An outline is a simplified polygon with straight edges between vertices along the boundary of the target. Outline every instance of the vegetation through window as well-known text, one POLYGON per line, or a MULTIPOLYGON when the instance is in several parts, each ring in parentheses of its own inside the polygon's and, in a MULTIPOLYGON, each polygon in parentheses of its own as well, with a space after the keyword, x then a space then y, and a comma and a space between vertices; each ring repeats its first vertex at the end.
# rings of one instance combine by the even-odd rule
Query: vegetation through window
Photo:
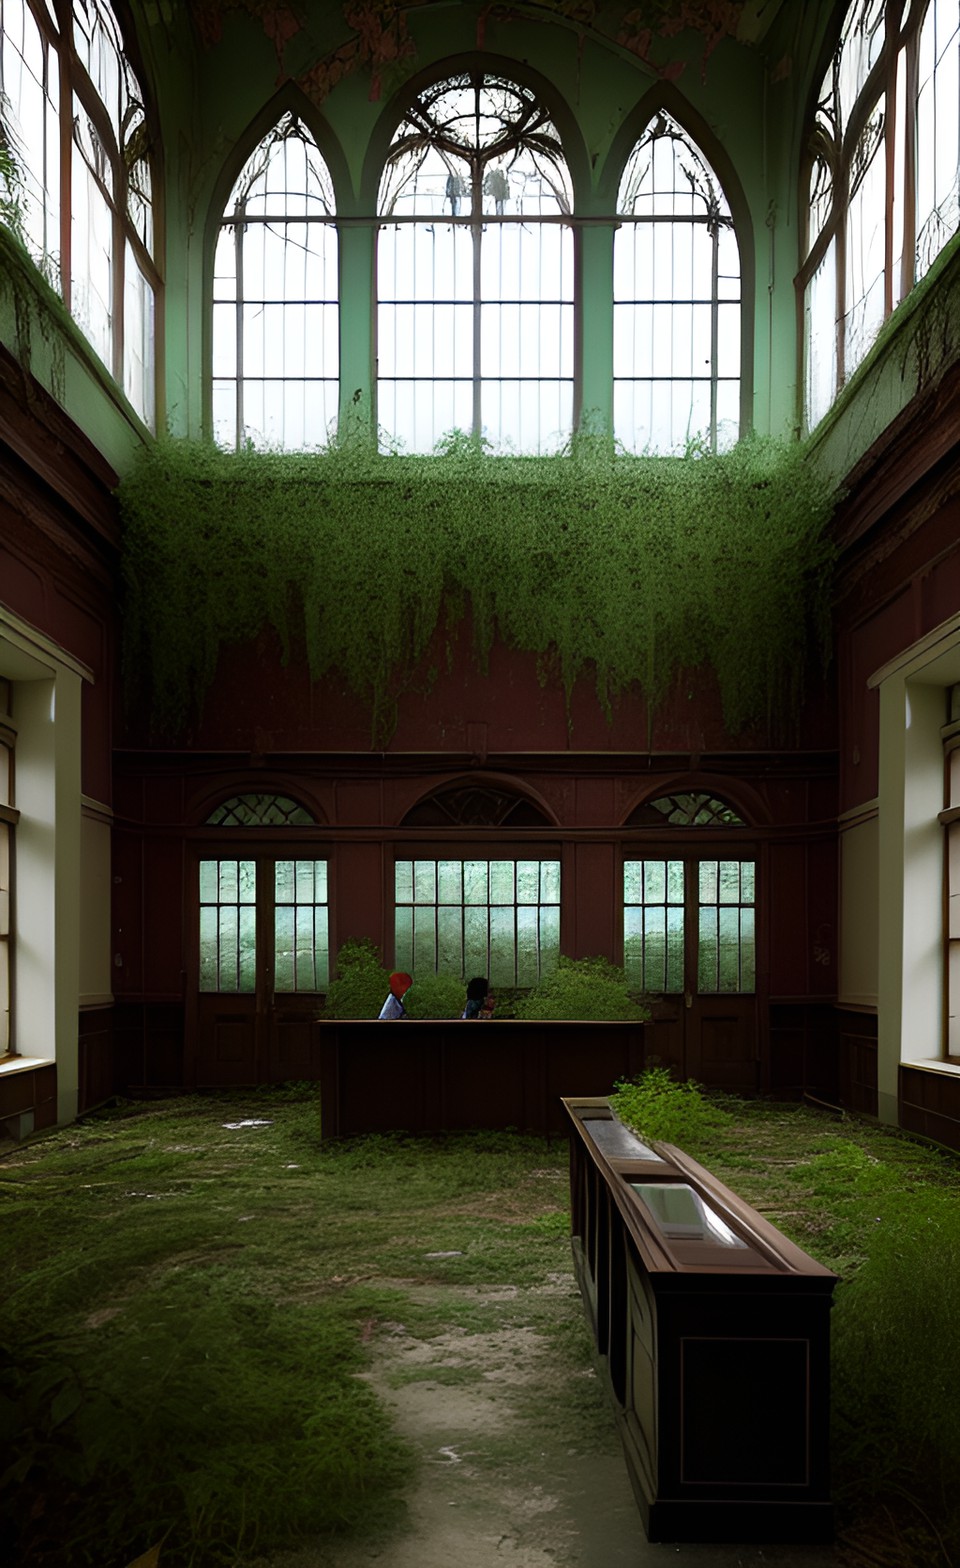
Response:
POLYGON ((413 974, 444 973, 468 978, 475 975, 488 977, 493 985, 531 988, 557 961, 560 950, 560 862, 546 859, 452 860, 397 860, 395 867, 395 963, 413 974))
POLYGON ((625 860, 624 865, 624 970, 630 982, 653 994, 753 993, 756 985, 755 861, 727 859, 676 859, 625 860))

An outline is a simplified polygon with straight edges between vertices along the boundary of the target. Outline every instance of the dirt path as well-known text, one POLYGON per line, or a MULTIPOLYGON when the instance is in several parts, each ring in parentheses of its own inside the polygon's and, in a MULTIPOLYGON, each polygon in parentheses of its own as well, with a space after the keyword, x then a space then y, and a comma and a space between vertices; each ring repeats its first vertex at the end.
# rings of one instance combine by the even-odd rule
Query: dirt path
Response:
POLYGON ((387 1540, 344 1544, 319 1556, 303 1552, 274 1561, 272 1568, 501 1568, 663 1568, 678 1563, 705 1568, 747 1568, 759 1563, 778 1568, 834 1568, 834 1553, 825 1549, 650 1544, 646 1541, 605 1392, 588 1358, 557 1366, 551 1338, 542 1327, 553 1311, 566 1320, 580 1309, 572 1274, 535 1289, 487 1291, 464 1287, 403 1287, 412 1302, 436 1308, 440 1295, 460 1316, 503 1309, 503 1326, 492 1330, 460 1328, 422 1340, 401 1322, 377 1325, 373 1368, 366 1374, 418 1456, 417 1480, 408 1496, 406 1524, 387 1540), (524 1326, 525 1307, 540 1327, 524 1326))

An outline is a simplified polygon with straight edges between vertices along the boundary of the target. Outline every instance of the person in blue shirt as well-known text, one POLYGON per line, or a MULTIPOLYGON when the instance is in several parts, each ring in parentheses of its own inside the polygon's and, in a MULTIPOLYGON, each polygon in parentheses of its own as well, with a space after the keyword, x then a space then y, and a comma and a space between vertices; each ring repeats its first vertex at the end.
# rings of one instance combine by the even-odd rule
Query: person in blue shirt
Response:
POLYGON ((409 1017, 403 1005, 403 997, 412 984, 412 977, 404 972, 393 972, 389 979, 390 991, 379 1014, 379 1020, 389 1021, 409 1017))
POLYGON ((488 988, 488 979, 481 977, 475 977, 468 982, 465 1007, 461 1015, 462 1019, 476 1019, 480 1017, 486 1000, 488 988))

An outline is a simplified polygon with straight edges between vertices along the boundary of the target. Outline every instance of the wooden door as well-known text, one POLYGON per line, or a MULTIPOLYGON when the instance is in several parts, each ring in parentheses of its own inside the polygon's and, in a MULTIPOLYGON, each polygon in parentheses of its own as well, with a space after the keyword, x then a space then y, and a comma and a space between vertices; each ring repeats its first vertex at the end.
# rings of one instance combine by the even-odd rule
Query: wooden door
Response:
POLYGON ((232 857, 219 854, 198 858, 196 885, 198 894, 193 1058, 197 1085, 227 1087, 315 1077, 316 1020, 329 973, 327 863, 312 856, 257 850, 232 857))
POLYGON ((663 857, 624 861, 624 959, 628 977, 653 998, 652 1053, 684 1077, 693 1077, 707 1085, 748 1090, 758 1087, 756 988, 755 860, 738 853, 736 857, 682 850, 663 857))

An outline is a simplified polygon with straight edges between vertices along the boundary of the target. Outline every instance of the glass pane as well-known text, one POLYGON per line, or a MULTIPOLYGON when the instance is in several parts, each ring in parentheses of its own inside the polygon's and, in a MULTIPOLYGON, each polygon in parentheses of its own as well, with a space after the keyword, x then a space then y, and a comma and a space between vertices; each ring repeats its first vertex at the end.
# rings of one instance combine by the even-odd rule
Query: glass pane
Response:
POLYGON ((218 862, 214 860, 204 860, 200 862, 199 875, 199 890, 201 903, 209 903, 217 901, 218 877, 218 862))
POLYGON ((414 905, 413 940, 413 964, 412 973, 431 974, 436 971, 436 917, 435 908, 414 905))
POLYGON ((492 861, 490 865, 490 904, 508 904, 512 906, 514 902, 515 866, 514 861, 492 861))
POLYGON ((698 982, 698 991, 705 994, 714 993, 718 988, 718 942, 717 909, 709 907, 701 907, 699 913, 698 982))
POLYGON ((516 900, 518 904, 535 904, 539 902, 540 885, 540 866, 538 861, 517 861, 516 866, 516 900))
POLYGON ((256 910, 247 906, 241 906, 239 910, 239 991, 246 993, 255 992, 256 982, 256 910))
POLYGON ((667 907, 667 961, 666 990, 670 993, 678 993, 684 990, 684 910, 682 905, 667 907))
POLYGON ((453 904, 460 905, 463 901, 463 867, 461 861, 441 861, 439 865, 438 880, 438 896, 440 904, 453 904))
POLYGON ((403 906, 398 906, 395 913, 395 961, 399 969, 409 973, 413 971, 413 910, 410 904, 403 906))
POLYGON ((489 977, 491 985, 512 986, 516 984, 514 911, 512 907, 491 907, 489 916, 490 928, 490 968, 489 977))
POLYGON ((660 903, 664 901, 666 896, 666 862, 660 861, 643 861, 643 878, 644 882, 643 893, 644 903, 660 903))
POLYGON ((418 861, 414 865, 414 896, 417 903, 436 904, 436 861, 418 861))
POLYGON ((488 895, 488 861, 469 861, 464 863, 464 902, 468 904, 486 904, 488 895))
POLYGON ((464 974, 468 977, 474 975, 489 975, 487 909, 467 905, 464 910, 464 974))
POLYGON ((738 991, 740 983, 739 962, 740 909, 721 907, 718 911, 718 972, 717 987, 718 991, 728 993, 738 991))
POLYGON ((200 970, 199 987, 201 992, 215 992, 218 988, 218 934, 219 928, 218 911, 212 907, 202 907, 200 911, 200 970))
POLYGON ((464 975, 462 932, 462 910, 459 904, 450 907, 440 906, 437 917, 438 947, 437 956, 437 966, 438 972, 459 976, 464 975))
POLYGON ((560 862, 556 860, 547 860, 540 862, 540 894, 542 902, 546 904, 560 904, 560 862))
POLYGON ((701 861, 699 869, 699 895, 701 903, 716 904, 718 897, 719 873, 718 862, 712 861, 701 861))
POLYGON ((395 895, 397 903, 409 904, 413 902, 413 861, 399 860, 395 864, 395 895))
POLYGON ((295 902, 294 861, 278 861, 275 865, 275 897, 278 902, 295 902))
POLYGON ((541 906, 540 915, 540 963, 541 975, 555 968, 560 954, 560 912, 557 905, 541 906))
POLYGON ((535 986, 539 978, 539 916, 536 908, 527 906, 519 906, 516 912, 516 985, 521 986, 535 986))
POLYGON ((289 992, 295 990, 294 960, 294 908, 288 907, 277 907, 275 914, 275 985, 278 992, 289 992))

